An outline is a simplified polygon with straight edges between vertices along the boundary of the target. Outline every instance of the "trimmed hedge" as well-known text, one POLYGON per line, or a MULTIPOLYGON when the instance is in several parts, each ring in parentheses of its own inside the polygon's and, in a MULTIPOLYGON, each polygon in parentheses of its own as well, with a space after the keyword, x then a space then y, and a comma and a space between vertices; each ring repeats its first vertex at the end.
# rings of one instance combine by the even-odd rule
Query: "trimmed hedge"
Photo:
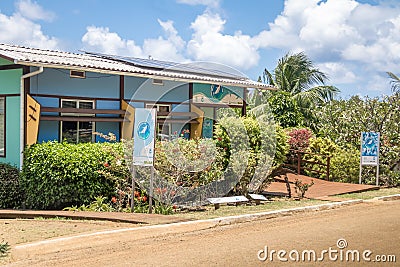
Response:
POLYGON ((115 190, 116 186, 114 181, 105 177, 102 173, 106 170, 108 165, 113 159, 115 154, 111 151, 116 151, 122 155, 122 143, 88 143, 76 144, 52 142, 36 144, 27 148, 24 152, 24 164, 21 176, 21 186, 25 193, 25 204, 26 208, 37 209, 61 209, 68 206, 77 205, 88 204, 96 197, 100 195, 107 197, 111 197, 115 190))
POLYGON ((0 163, 0 208, 19 208, 21 204, 22 196, 19 183, 19 171, 17 168, 7 164, 0 163))

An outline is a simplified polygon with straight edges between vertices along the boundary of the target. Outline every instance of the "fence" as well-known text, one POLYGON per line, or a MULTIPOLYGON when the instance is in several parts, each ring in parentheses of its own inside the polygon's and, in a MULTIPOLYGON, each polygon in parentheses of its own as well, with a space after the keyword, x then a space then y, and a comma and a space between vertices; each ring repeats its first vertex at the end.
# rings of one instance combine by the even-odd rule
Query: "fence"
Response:
POLYGON ((311 172, 319 174, 326 174, 326 180, 330 181, 329 180, 330 170, 330 161, 331 157, 328 155, 324 155, 312 153, 296 150, 290 150, 290 151, 287 162, 283 165, 287 167, 293 169, 297 171, 297 174, 304 174, 304 170, 311 172), (322 161, 316 160, 315 161, 307 160, 303 159, 304 155, 306 155, 306 154, 310 155, 319 156, 324 159, 326 158, 326 164, 322 161), (321 166, 323 170, 317 169, 313 169, 312 166, 313 166, 316 165, 321 166), (312 165, 309 167, 306 164, 312 165))

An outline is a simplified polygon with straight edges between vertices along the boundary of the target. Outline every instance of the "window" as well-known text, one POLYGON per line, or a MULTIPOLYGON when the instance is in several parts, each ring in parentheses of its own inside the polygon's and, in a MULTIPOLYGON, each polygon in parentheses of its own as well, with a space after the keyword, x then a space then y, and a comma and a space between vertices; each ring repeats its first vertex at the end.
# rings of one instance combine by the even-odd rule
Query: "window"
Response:
MULTIPOLYGON (((91 142, 95 139, 93 135, 95 124, 94 122, 78 121, 61 121, 61 140, 65 141, 72 143, 78 143, 91 142)), ((94 101, 82 100, 64 100, 64 98, 61 102, 61 108, 86 109, 94 109, 94 101)), ((62 112, 61 116, 65 116, 72 117, 76 116, 83 117, 81 116, 90 117, 94 117, 94 114, 79 113, 71 112, 63 113, 62 112)))
POLYGON ((73 78, 84 78, 82 79, 86 78, 85 73, 84 71, 72 70, 70 70, 70 77, 73 78))
POLYGON ((163 85, 163 80, 159 79, 153 79, 153 84, 156 85, 163 85))
MULTIPOLYGON (((167 118, 167 114, 171 111, 171 105, 161 104, 146 104, 146 108, 157 108, 157 120, 162 120, 167 118), (159 115, 160 112, 163 115, 159 115)), ((171 134, 171 127, 170 123, 160 122, 162 123, 157 123, 157 134, 162 138, 166 138, 170 136, 171 134)))
POLYGON ((0 156, 5 156, 5 97, 0 97, 0 156))

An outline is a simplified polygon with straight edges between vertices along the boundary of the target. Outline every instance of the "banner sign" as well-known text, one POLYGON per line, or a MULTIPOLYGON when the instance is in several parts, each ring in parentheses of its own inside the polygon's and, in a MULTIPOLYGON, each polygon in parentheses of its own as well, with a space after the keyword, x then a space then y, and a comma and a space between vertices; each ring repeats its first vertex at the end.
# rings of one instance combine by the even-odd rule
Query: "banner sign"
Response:
POLYGON ((156 123, 156 109, 135 108, 134 134, 133 164, 143 166, 153 166, 154 154, 155 131, 156 123))
POLYGON ((244 89, 239 87, 228 87, 220 85, 194 84, 193 87, 193 103, 216 104, 220 104, 243 105, 243 101, 244 89))
POLYGON ((361 137, 361 165, 372 165, 377 166, 379 163, 379 145, 380 133, 376 132, 362 132, 361 137))

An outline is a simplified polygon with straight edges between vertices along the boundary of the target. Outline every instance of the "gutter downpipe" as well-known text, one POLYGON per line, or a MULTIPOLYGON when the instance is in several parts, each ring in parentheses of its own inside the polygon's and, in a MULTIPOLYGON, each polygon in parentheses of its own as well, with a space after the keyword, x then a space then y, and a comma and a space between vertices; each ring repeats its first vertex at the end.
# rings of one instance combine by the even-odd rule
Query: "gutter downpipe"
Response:
POLYGON ((25 79, 39 74, 43 72, 44 68, 41 65, 38 70, 25 74, 21 76, 20 89, 20 170, 22 170, 23 160, 23 154, 25 143, 24 144, 25 136, 25 88, 24 83, 25 85, 25 79))

